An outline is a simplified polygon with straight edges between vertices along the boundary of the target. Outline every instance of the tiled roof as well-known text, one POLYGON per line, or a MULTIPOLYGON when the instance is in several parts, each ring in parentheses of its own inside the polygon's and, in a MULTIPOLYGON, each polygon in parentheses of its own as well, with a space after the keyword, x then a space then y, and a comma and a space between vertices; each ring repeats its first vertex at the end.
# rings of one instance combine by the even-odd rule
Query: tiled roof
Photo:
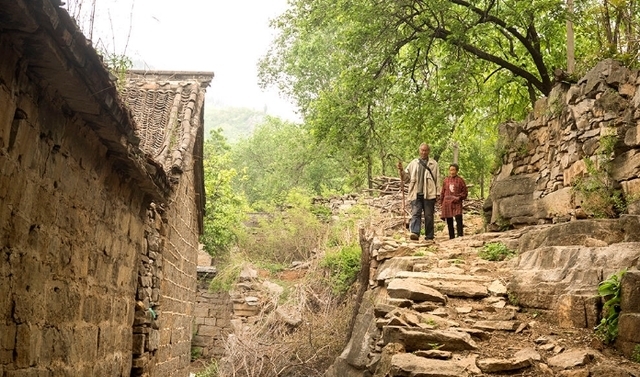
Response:
POLYGON ((136 124, 135 134, 140 140, 140 147, 146 155, 161 165, 172 183, 177 183, 182 172, 190 169, 194 169, 198 210, 204 209, 204 196, 202 154, 202 146, 204 138, 204 105, 205 91, 213 77, 213 72, 129 71, 126 86, 123 93, 123 98, 131 110, 136 124))

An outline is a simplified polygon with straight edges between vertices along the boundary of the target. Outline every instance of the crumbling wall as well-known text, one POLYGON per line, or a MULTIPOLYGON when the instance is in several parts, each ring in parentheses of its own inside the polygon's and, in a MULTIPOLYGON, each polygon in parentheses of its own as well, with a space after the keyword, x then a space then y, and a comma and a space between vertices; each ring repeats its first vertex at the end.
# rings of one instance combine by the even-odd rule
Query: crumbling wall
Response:
POLYGON ((193 331, 192 352, 195 356, 205 358, 219 358, 225 355, 225 350, 224 343, 229 332, 231 332, 231 321, 232 307, 230 297, 228 292, 209 292, 209 285, 211 280, 215 275, 215 267, 198 266, 198 289, 195 310, 195 314, 193 331))
MULTIPOLYGON (((581 206, 580 198, 576 196, 571 187, 575 180, 587 172, 585 158, 596 162, 602 137, 612 136, 615 140, 612 177, 630 199, 640 194, 640 84, 638 72, 629 70, 614 60, 606 60, 601 62, 576 84, 558 83, 548 97, 543 98, 537 102, 534 110, 525 121, 506 123, 500 126, 499 131, 502 141, 502 165, 493 180, 489 199, 485 205, 488 220, 494 229, 510 226, 563 222, 576 217, 576 209, 581 206)), ((632 203, 629 213, 640 213, 637 203, 632 203)))

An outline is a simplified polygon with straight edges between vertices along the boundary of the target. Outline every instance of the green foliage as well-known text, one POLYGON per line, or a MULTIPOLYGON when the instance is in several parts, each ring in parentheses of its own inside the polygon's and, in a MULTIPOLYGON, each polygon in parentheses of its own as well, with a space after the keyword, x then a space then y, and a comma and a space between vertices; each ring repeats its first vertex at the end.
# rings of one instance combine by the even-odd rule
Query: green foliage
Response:
POLYGON ((618 321, 620 312, 621 290, 621 282, 622 278, 626 272, 626 269, 613 274, 599 284, 598 289, 598 295, 605 300, 603 308, 603 318, 596 328, 596 332, 603 340, 606 344, 610 344, 617 338, 618 332, 618 321))
POLYGON ((509 292, 508 295, 508 300, 511 305, 515 306, 519 306, 520 302, 518 297, 515 293, 509 292))
POLYGON ((100 51, 99 54, 103 56, 104 62, 111 72, 117 79, 116 86, 118 92, 122 92, 126 85, 126 75, 129 70, 133 67, 133 63, 131 59, 127 56, 123 54, 109 53, 105 51, 100 51))
POLYGON ((608 165, 611 163, 600 156, 596 156, 598 164, 591 159, 587 158, 583 159, 587 170, 587 174, 577 179, 574 183, 572 188, 575 192, 579 193, 582 199, 581 205, 585 212, 592 215, 597 218, 616 218, 618 214, 626 211, 626 204, 621 190, 614 188, 615 181, 610 177, 608 165))
POLYGON ((506 247, 507 246, 500 242, 492 242, 484 245, 480 251, 478 252, 478 256, 482 259, 493 261, 502 261, 509 258, 515 256, 516 252, 506 247))
POLYGON ((195 374, 195 377, 218 377, 220 372, 219 369, 218 363, 216 360, 212 360, 208 366, 203 370, 195 374))
POLYGON ((192 362, 200 358, 202 355, 203 348, 201 347, 192 347, 191 350, 191 360, 192 362))
POLYGON ((204 248, 211 256, 219 256, 225 252, 237 242, 243 231, 242 222, 245 218, 245 213, 248 212, 248 207, 243 196, 235 192, 232 187, 232 180, 236 177, 237 173, 235 169, 231 167, 229 147, 221 133, 221 129, 211 131, 210 138, 205 142, 203 159, 205 191, 206 199, 204 221, 204 231, 200 241, 204 244, 204 248))
POLYGON ((361 249, 358 244, 352 244, 342 247, 337 251, 331 252, 327 252, 322 260, 321 265, 329 270, 330 275, 329 282, 335 294, 344 294, 355 281, 360 268, 361 249))
POLYGON ((280 263, 270 261, 266 260, 261 260, 256 262, 257 265, 261 268, 268 271, 272 275, 285 270, 286 266, 280 263))
POLYGON ((322 243, 328 226, 311 211, 311 199, 307 196, 305 202, 301 202, 300 192, 294 189, 289 197, 293 201, 289 202, 285 201, 280 209, 273 207, 268 212, 264 212, 255 216, 254 226, 252 226, 244 237, 239 240, 239 246, 251 259, 286 264, 296 261, 306 260, 317 251, 318 246, 322 243))
POLYGON ((407 4, 391 0, 338 2, 331 0, 293 0, 288 11, 271 23, 280 35, 260 64, 260 77, 264 86, 274 85, 296 101, 314 136, 348 155, 358 176, 368 180, 372 175, 388 173, 390 156, 414 157, 420 141, 429 141, 433 156, 439 159, 451 140, 464 140, 465 148, 460 157, 461 165, 480 192, 487 184, 496 124, 506 119, 523 119, 537 96, 548 93, 552 85, 548 67, 559 66, 564 60, 564 40, 565 20, 561 3, 549 0, 529 2, 510 0, 498 7, 478 8, 473 3, 444 0, 418 2, 413 9, 407 4), (544 31, 544 39, 536 33, 544 31))
MULTIPOLYGON (((439 328, 438 327, 438 325, 433 318, 429 318, 425 320, 424 319, 424 324, 425 323, 430 326, 431 326, 435 329, 439 328)), ((432 347, 434 349, 438 349, 433 347, 432 347)))
POLYGON ((599 1, 591 0, 587 1, 574 2, 576 7, 574 15, 576 43, 579 48, 576 58, 578 72, 583 73, 598 61, 605 58, 612 58, 620 61, 631 68, 638 68, 640 45, 638 41, 638 32, 640 24, 640 14, 637 10, 637 4, 631 1, 599 1))
POLYGON ((637 363, 640 363, 640 345, 636 345, 631 356, 631 360, 637 363))
MULTIPOLYGON (((601 136, 599 140, 599 148, 598 150, 601 155, 608 157, 612 157, 614 153, 616 144, 617 144, 618 140, 617 134, 613 133, 605 136, 601 136)), ((615 127, 613 131, 615 133, 615 127)))
POLYGON ((263 124, 259 124, 251 137, 240 141, 232 147, 232 156, 233 166, 241 173, 234 181, 234 189, 245 194, 250 204, 256 209, 283 204, 287 196, 294 188, 305 193, 305 195, 320 195, 326 190, 341 191, 345 185, 346 172, 342 169, 346 163, 335 158, 321 145, 315 143, 309 132, 301 126, 268 116, 263 124))
POLYGON ((435 343, 428 343, 429 347, 433 350, 437 350, 443 347, 444 345, 445 344, 435 343))
POLYGON ((241 260, 239 255, 234 255, 234 256, 219 264, 217 274, 211 281, 209 287, 209 291, 216 293, 228 292, 237 281, 245 262, 241 260))

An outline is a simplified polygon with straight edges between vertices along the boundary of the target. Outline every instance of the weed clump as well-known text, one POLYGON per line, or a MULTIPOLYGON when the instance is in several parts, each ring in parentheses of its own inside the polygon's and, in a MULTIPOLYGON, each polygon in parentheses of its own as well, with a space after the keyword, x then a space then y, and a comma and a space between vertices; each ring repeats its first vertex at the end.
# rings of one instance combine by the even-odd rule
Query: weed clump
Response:
POLYGON ((516 255, 515 251, 510 249, 500 242, 492 242, 484 245, 482 249, 478 252, 478 256, 482 259, 490 261, 502 261, 510 258, 516 255))

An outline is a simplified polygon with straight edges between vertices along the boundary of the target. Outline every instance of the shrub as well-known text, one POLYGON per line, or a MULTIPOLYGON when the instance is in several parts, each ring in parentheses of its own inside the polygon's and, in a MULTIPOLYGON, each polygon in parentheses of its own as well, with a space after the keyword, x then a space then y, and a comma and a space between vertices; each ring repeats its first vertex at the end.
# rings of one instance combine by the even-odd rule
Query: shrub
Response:
POLYGON ((631 360, 637 363, 640 363, 640 345, 636 345, 634 348, 634 350, 631 356, 631 360))
POLYGON ((201 347, 192 347, 191 350, 191 360, 192 362, 200 358, 202 354, 203 348, 201 347))
POLYGON ((516 254, 516 252, 506 247, 503 243, 499 242, 492 242, 484 245, 482 249, 479 251, 478 256, 482 259, 493 261, 502 261, 506 259, 510 258, 516 254))
POLYGON ((210 281, 209 290, 216 293, 223 292, 228 292, 237 280, 244 264, 238 256, 237 258, 230 259, 219 264, 218 271, 215 277, 210 281))
POLYGON ((338 252, 328 252, 324 257, 320 266, 327 268, 330 272, 330 276, 329 280, 333 291, 337 294, 341 294, 347 291, 356 280, 360 267, 361 250, 358 244, 353 244, 341 247, 338 252))
POLYGON ((258 221, 258 226, 251 229, 246 236, 239 241, 239 246, 254 260, 263 260, 283 264, 287 264, 297 260, 306 260, 315 252, 322 241, 326 232, 327 226, 307 208, 293 207, 280 211, 276 210, 258 221))
POLYGON ((219 369, 217 361, 213 360, 212 360, 210 364, 203 370, 195 374, 195 377, 218 377, 219 375, 219 369))
POLYGON ((603 339, 604 343, 609 344, 613 342, 617 338, 618 332, 618 322, 620 311, 621 289, 621 281, 626 271, 626 269, 616 273, 612 274, 609 278, 601 282, 598 287, 598 292, 599 296, 606 300, 603 307, 603 317, 600 323, 595 329, 598 335, 603 339))
POLYGON ((592 215, 597 218, 614 218, 627 210, 627 206, 622 191, 616 188, 616 182, 611 176, 611 159, 614 153, 614 148, 617 141, 617 136, 605 136, 600 138, 600 147, 597 154, 591 158, 583 158, 587 171, 585 175, 576 180, 573 186, 573 190, 581 195, 583 200, 581 206, 587 213, 592 215))

